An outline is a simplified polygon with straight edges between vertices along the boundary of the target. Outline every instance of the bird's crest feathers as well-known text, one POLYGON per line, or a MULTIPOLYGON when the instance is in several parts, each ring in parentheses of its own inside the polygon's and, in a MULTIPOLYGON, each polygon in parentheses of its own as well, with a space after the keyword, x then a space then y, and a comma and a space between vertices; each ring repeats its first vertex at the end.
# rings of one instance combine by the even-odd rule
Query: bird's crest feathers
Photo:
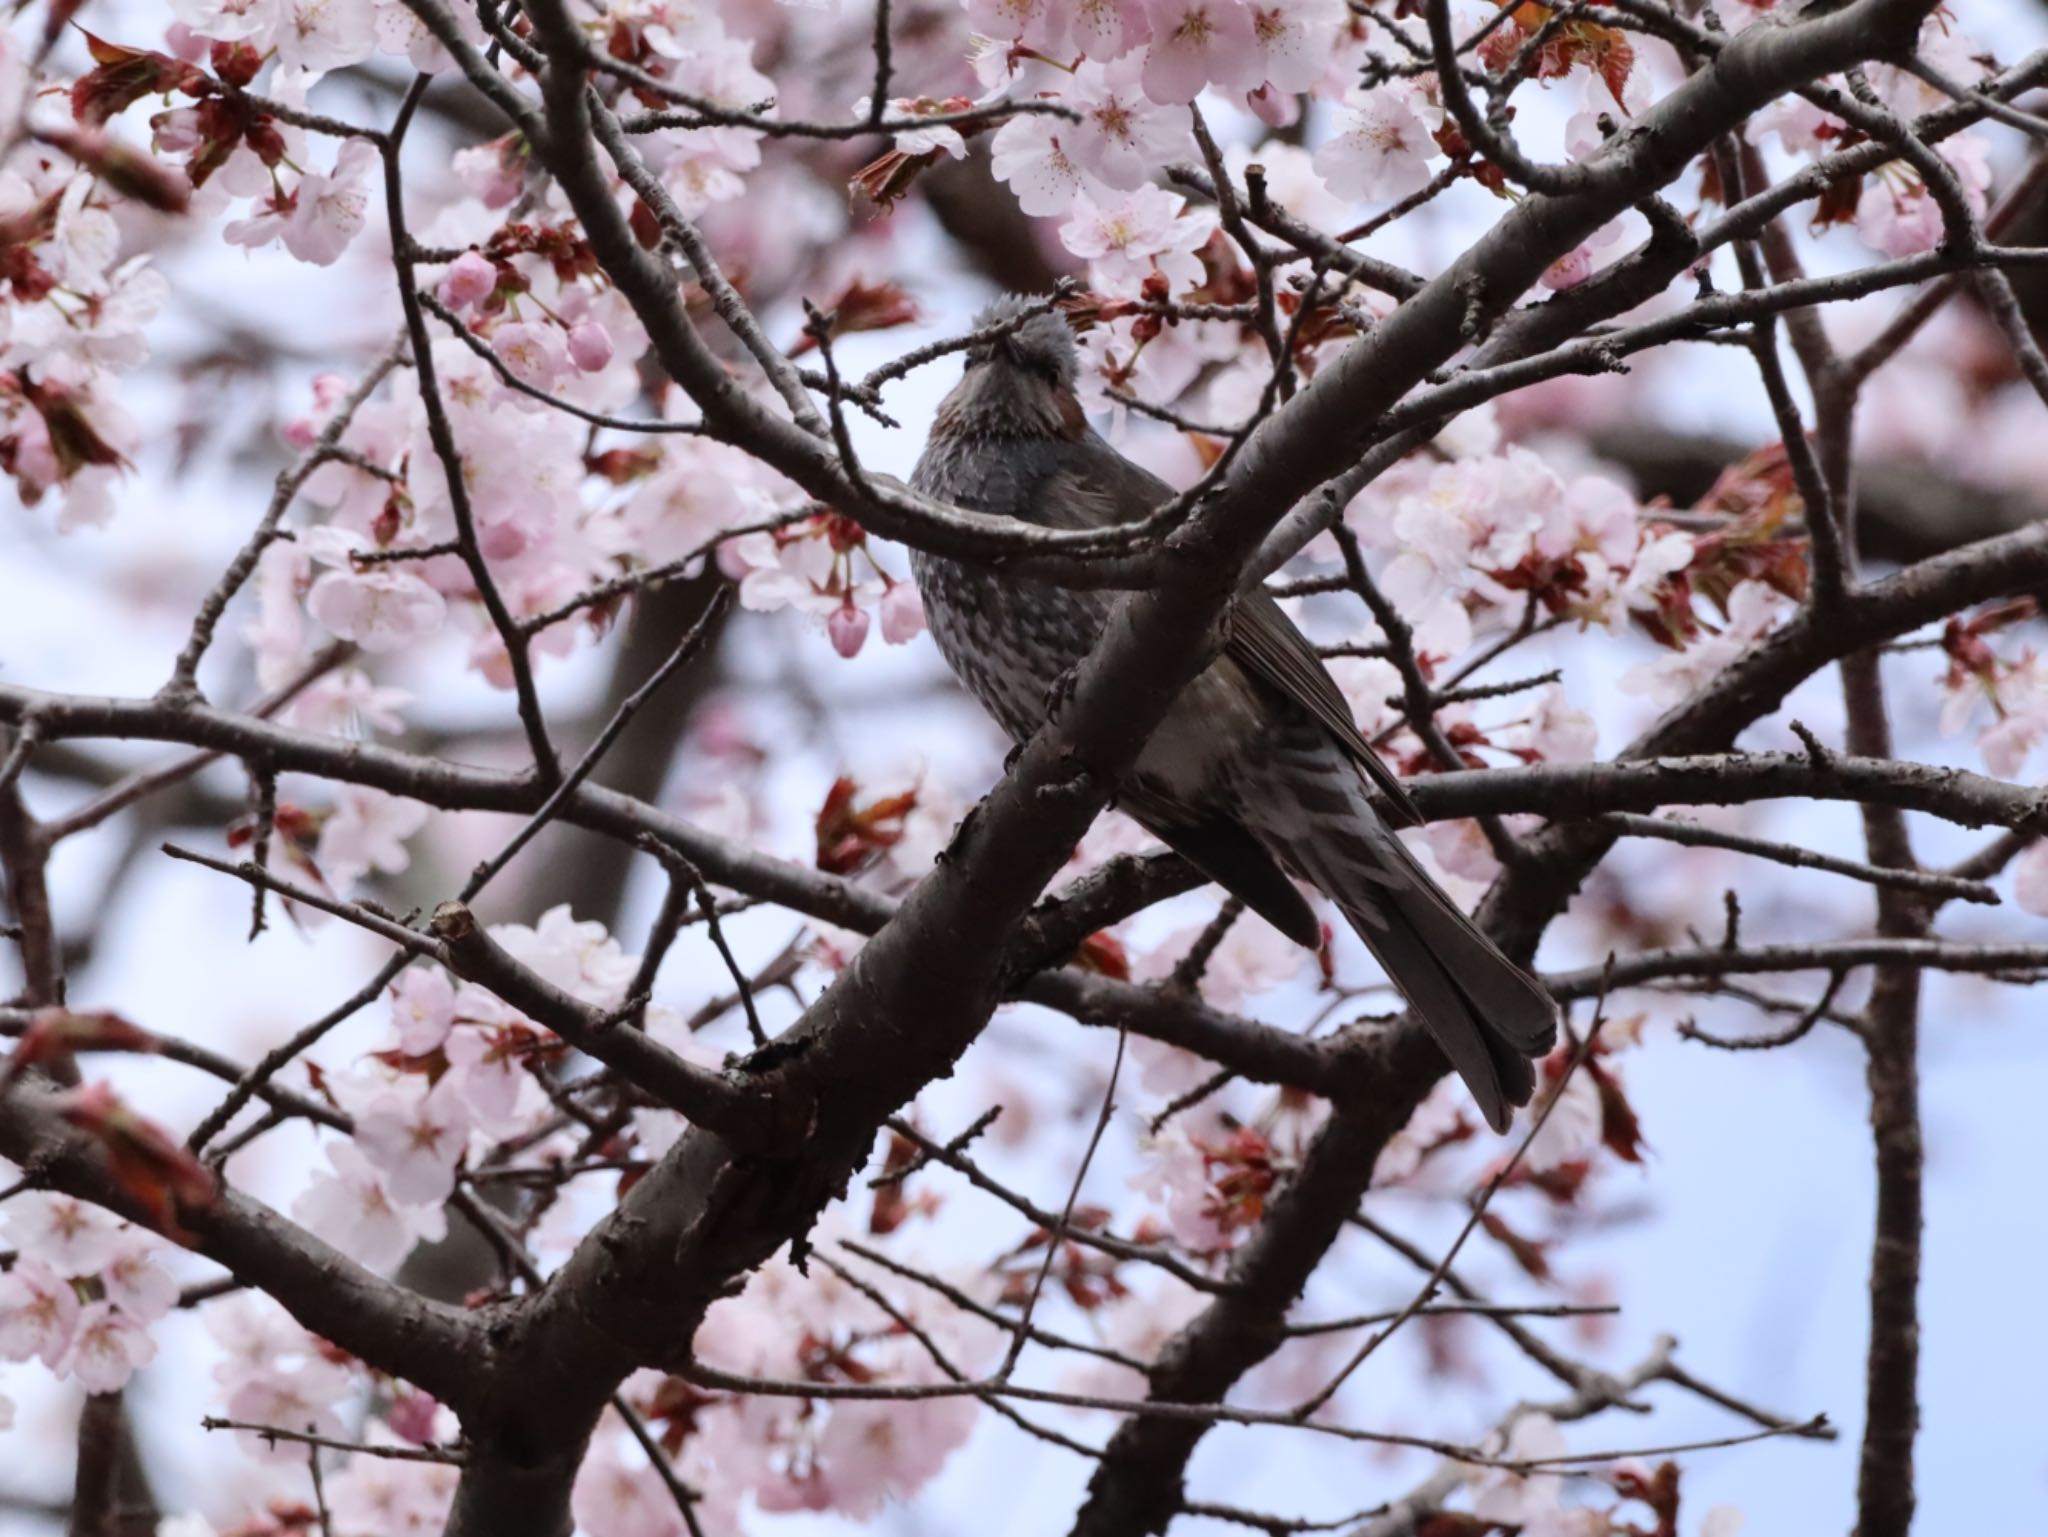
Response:
MULTIPOLYGON (((1060 384, 1071 386, 1079 372, 1079 352, 1072 332, 1057 310, 1032 314, 1007 335, 994 342, 968 350, 968 365, 991 361, 999 355, 1010 364, 1044 374, 1060 384)), ((1005 295, 990 303, 976 319, 975 329, 982 330, 1015 320, 1038 302, 1021 295, 1005 295)))

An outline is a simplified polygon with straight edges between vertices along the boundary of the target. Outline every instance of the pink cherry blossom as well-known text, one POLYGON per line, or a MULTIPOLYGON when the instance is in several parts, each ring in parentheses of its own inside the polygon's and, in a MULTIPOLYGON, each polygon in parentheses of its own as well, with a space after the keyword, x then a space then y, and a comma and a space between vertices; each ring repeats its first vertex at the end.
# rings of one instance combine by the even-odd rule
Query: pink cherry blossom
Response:
POLYGON ((199 37, 222 41, 251 40, 266 48, 278 23, 281 7, 278 0, 172 0, 171 9, 178 21, 199 37))
POLYGON ((1589 245, 1581 244, 1557 259, 1545 270, 1540 279, 1542 286, 1551 291, 1563 291, 1584 282, 1593 273, 1593 252, 1589 245))
POLYGON ((121 1246, 99 1275, 109 1301, 119 1306, 122 1311, 143 1324, 152 1323, 168 1314, 176 1305, 180 1290, 174 1278, 156 1260, 161 1246, 153 1236, 133 1228, 122 1235, 121 1246))
POLYGON ((1071 156, 1072 163, 1115 190, 1132 191, 1147 183, 1161 165, 1178 156, 1189 141, 1186 113, 1151 101, 1140 84, 1141 57, 1134 53, 1108 64, 1084 63, 1077 71, 1067 104, 1080 114, 1079 123, 1057 123, 1057 134, 1071 156))
POLYGON ((366 571, 342 570, 328 571, 316 580, 306 599, 307 612, 336 638, 352 641, 369 654, 384 654, 408 648, 439 631, 446 619, 446 604, 440 593, 418 577, 394 566, 384 565, 366 571))
POLYGON ((451 309, 462 310, 490 296, 497 286, 498 276, 495 264, 476 250, 467 250, 450 263, 437 288, 439 299, 451 309))
POLYGON ((2019 906, 2033 915, 2048 917, 2048 844, 2037 841, 2029 846, 2014 864, 2014 897, 2019 906))
POLYGON ((142 1323, 109 1301, 90 1303, 79 1314, 70 1346, 56 1369, 72 1377, 90 1393, 111 1393, 123 1388, 134 1371, 151 1362, 158 1348, 142 1323))
POLYGON ((288 68, 318 74, 360 63, 374 51, 376 42, 374 13, 371 6, 359 0, 280 0, 274 43, 279 61, 288 68))
POLYGON ((1209 1255, 1232 1247, 1239 1236, 1219 1219, 1206 1156, 1177 1122, 1160 1135, 1147 1140, 1147 1167, 1130 1179, 1129 1184, 1163 1207, 1167 1228, 1176 1243, 1193 1253, 1209 1255))
MULTIPOLYGON (((1263 920, 1248 914, 1233 924, 1213 953, 1199 981, 1202 996, 1217 1008, 1236 1012, 1251 998, 1298 976, 1310 953, 1284 936, 1263 920)), ((1168 979, 1208 925, 1204 923, 1184 927, 1144 954, 1133 967, 1133 976, 1149 980, 1168 979)))
POLYGON ((1347 99, 1350 109, 1342 131, 1315 151, 1314 166, 1332 192, 1342 197, 1370 201, 1393 201, 1421 190, 1431 180, 1430 157, 1437 151, 1434 142, 1406 92, 1390 85, 1355 92, 1347 99))
MULTIPOLYGON (((293 207, 280 235, 287 249, 299 259, 320 266, 332 265, 366 224, 370 190, 363 183, 378 158, 375 148, 363 139, 350 139, 343 145, 330 172, 303 176, 295 189, 293 207)), ((339 9, 345 0, 319 0, 339 9)))
POLYGON ((536 927, 516 924, 493 925, 490 935, 516 958, 556 986, 600 1008, 612 1008, 624 1001, 625 990, 638 972, 639 959, 625 953, 600 922, 575 920, 568 905, 559 905, 545 912, 536 927))
MULTIPOLYGON (((1486 1468, 1473 1481, 1472 1513, 1483 1519, 1521 1528, 1546 1521, 1559 1513, 1563 1479, 1554 1471, 1516 1472, 1506 1468, 1486 1468)), ((1564 1456, 1568 1449, 1563 1433, 1547 1414, 1532 1411, 1515 1419, 1501 1454, 1506 1460, 1531 1461, 1564 1456)))
POLYGON ((919 591, 911 581, 899 580, 890 586, 877 606, 882 638, 889 645, 900 645, 909 642, 925 629, 925 616, 919 591))
MULTIPOLYGON (((1856 228, 1860 237, 1875 250, 1894 258, 1915 255, 1935 248, 1946 235, 1941 210, 1917 174, 1896 162, 1868 176, 1856 208, 1856 228)), ((1990 178, 1989 145, 1981 136, 1964 133, 1942 141, 1937 150, 1956 172, 1972 215, 1983 215, 1990 178)))
POLYGON ((1064 50, 1070 23, 1069 0, 967 0, 968 21, 975 31, 993 39, 1014 42, 1041 52, 1056 54, 1064 50))
POLYGON ((1417 1108, 1404 1127, 1384 1144, 1374 1165, 1372 1183, 1375 1188, 1402 1184, 1411 1180, 1422 1166, 1425 1153, 1464 1124, 1469 1126, 1467 1093, 1452 1079, 1441 1079, 1417 1108))
POLYGON ((629 1463, 617 1443, 608 1440, 600 1447, 594 1447, 578 1471, 571 1495, 571 1508, 579 1531, 591 1537, 685 1537, 685 1530, 675 1502, 657 1472, 641 1456, 629 1463))
MULTIPOLYGON (((339 1439, 348 1433, 334 1404, 355 1386, 348 1371, 316 1356, 289 1368, 274 1360, 264 1361, 262 1369, 239 1380, 226 1400, 227 1416, 248 1424, 273 1426, 339 1439)), ((253 1432, 240 1432, 235 1439, 246 1455, 261 1461, 303 1463, 303 1447, 289 1442, 268 1442, 253 1432)))
POLYGON ((329 1141, 326 1151, 331 1170, 316 1171, 308 1188, 293 1204, 292 1214, 312 1232, 368 1268, 385 1271, 396 1265, 420 1242, 436 1242, 446 1234, 446 1217, 440 1205, 396 1204, 388 1193, 382 1176, 355 1142, 329 1141))
POLYGON ((1582 1070, 1572 1073, 1556 1089, 1547 1091, 1539 1085, 1538 1100, 1518 1113, 1519 1126, 1510 1136, 1524 1136, 1534 1126, 1549 1099, 1556 1101, 1522 1154, 1521 1165, 1533 1173, 1542 1173, 1590 1156, 1601 1146, 1603 1116, 1600 1090, 1591 1073, 1582 1070))
POLYGON ((1562 684, 1552 684, 1539 697, 1520 733, 1522 747, 1550 763, 1591 762, 1596 755, 1597 727, 1593 716, 1570 705, 1562 684))
POLYGON ((1259 64, 1259 50, 1248 10, 1237 0, 1148 0, 1147 13, 1152 35, 1142 72, 1143 89, 1157 102, 1175 104, 1191 103, 1208 84, 1254 86, 1248 72, 1259 64))
POLYGON ((67 1276, 90 1276, 102 1270, 123 1247, 122 1223, 109 1212, 71 1197, 32 1190, 16 1196, 0 1208, 0 1229, 16 1249, 67 1276))
POLYGON ((366 1161, 382 1175, 385 1191, 393 1203, 410 1206, 442 1202, 453 1189, 456 1164, 467 1146, 472 1120, 456 1086, 446 1081, 424 1092, 413 1079, 382 1093, 358 1114, 354 1141, 366 1161))
POLYGON ((1061 240, 1071 252, 1090 260, 1101 284, 1114 290, 1136 288, 1156 267, 1177 287, 1199 282, 1202 268, 1194 253, 1205 242, 1212 225, 1202 216, 1179 217, 1186 200, 1149 183, 1100 205, 1085 190, 1074 197, 1072 217, 1061 229, 1061 240))
POLYGON ((69 1281, 36 1258, 24 1253, 9 1271, 0 1275, 0 1360, 21 1361, 36 1357, 55 1369, 69 1347, 80 1315, 79 1295, 69 1281))
POLYGON ((548 321, 530 323, 521 321, 500 326, 493 335, 494 348, 514 376, 538 389, 549 390, 570 370, 571 365, 565 338, 560 327, 548 321))
POLYGON ((1246 0, 1255 47, 1253 63, 1243 73, 1248 84, 1270 86, 1274 91, 1291 95, 1309 90, 1327 70, 1336 32, 1345 15, 1341 0, 1246 0))
MULTIPOLYGON (((817 1442, 817 1459, 824 1486, 812 1508, 828 1508, 856 1522, 874 1519, 889 1501, 909 1498, 939 1473, 955 1451, 966 1442, 978 1419, 975 1403, 966 1397, 942 1397, 906 1403, 845 1401, 836 1405, 817 1442)), ((767 1490, 761 1495, 763 1509, 779 1508, 767 1490)))
POLYGON ((318 680, 297 697, 288 708, 287 719, 307 731, 340 736, 361 736, 372 730, 389 734, 403 730, 406 723, 401 712, 414 698, 408 690, 380 685, 360 668, 346 668, 318 680))
POLYGON ((447 1037, 457 1014, 457 991, 445 972, 436 967, 415 965, 400 974, 392 989, 392 1021, 398 1032, 400 1049, 409 1055, 424 1055, 437 1049, 447 1037))
POLYGON ((578 370, 587 373, 598 373, 605 369, 612 360, 614 349, 612 337, 602 324, 593 320, 585 320, 572 327, 567 336, 567 350, 570 360, 578 370))
POLYGON ((376 1456, 356 1456, 348 1459, 338 1474, 329 1475, 328 1495, 337 1532, 375 1534, 381 1537, 434 1537, 445 1529, 461 1469, 442 1463, 406 1461, 376 1456))
POLYGON ((1143 0, 1075 0, 1072 21, 1072 36, 1076 48, 1094 61, 1116 60, 1146 42, 1151 34, 1143 0))
POLYGON ((864 644, 870 625, 869 614, 848 601, 831 612, 827 619, 827 632, 834 650, 844 658, 857 656, 864 644))
POLYGON ((429 814, 426 806, 364 786, 345 785, 338 788, 336 806, 321 828, 315 859, 331 883, 344 887, 374 871, 390 874, 402 873, 411 862, 403 841, 422 829, 429 814))
POLYGON ((415 1389, 401 1393, 385 1415, 386 1422, 393 1434, 403 1441, 416 1445, 431 1445, 437 1438, 440 1404, 427 1393, 415 1389))
POLYGON ((510 1134, 523 1128, 525 1121, 519 1104, 531 1081, 514 1046, 517 1038, 504 1031, 491 1032, 463 1026, 450 1033, 444 1047, 450 1066, 449 1080, 455 1084, 478 1126, 488 1132, 510 1134))
POLYGON ((1014 117, 996 132, 991 151, 991 173, 1010 187, 1024 213, 1042 217, 1066 213, 1077 195, 1089 188, 1091 178, 1063 142, 1071 127, 1057 119, 1037 114, 1014 117))
MULTIPOLYGON (((893 134, 893 146, 911 158, 937 153, 954 160, 965 158, 967 151, 965 139, 959 129, 945 123, 922 129, 906 129, 893 134)), ((887 116, 896 119, 911 118, 938 110, 931 101, 912 98, 895 98, 887 103, 887 116)), ((852 113, 856 121, 866 122, 872 103, 872 96, 863 96, 855 102, 852 113)))

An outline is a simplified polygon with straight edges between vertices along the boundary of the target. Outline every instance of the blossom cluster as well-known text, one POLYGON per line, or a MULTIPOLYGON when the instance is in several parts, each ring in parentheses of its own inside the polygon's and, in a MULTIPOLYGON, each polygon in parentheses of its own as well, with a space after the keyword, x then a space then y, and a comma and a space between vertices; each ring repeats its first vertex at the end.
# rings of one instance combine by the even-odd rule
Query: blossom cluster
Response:
POLYGON ((17 1253, 13 1264, 0 1278, 0 1361, 39 1360, 54 1373, 93 1393, 116 1392, 157 1353, 149 1328, 175 1307, 179 1287, 158 1260, 164 1244, 156 1235, 119 1220, 99 1208, 61 1195, 25 1192, 0 1207, 0 1233, 17 1253))

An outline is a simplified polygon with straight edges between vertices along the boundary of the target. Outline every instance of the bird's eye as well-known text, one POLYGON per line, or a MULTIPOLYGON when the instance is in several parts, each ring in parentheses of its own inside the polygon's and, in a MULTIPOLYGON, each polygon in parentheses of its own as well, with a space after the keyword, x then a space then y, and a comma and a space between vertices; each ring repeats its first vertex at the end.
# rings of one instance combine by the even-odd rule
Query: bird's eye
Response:
POLYGON ((970 370, 988 363, 991 357, 989 349, 982 347, 976 347, 965 350, 965 368, 970 370))

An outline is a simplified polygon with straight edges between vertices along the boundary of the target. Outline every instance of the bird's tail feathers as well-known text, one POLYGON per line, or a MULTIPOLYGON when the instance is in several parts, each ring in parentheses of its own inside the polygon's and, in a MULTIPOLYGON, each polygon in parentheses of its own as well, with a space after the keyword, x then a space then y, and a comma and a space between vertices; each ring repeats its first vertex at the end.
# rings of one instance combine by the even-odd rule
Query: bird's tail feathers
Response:
POLYGON ((1470 1090, 1490 1128, 1504 1132, 1516 1106, 1528 1103, 1535 1089, 1532 1062, 1555 1044, 1557 1012, 1550 995, 1510 959, 1438 889, 1392 833, 1375 828, 1373 834, 1320 839, 1313 861, 1315 882, 1331 897, 1423 1021, 1470 1090))

